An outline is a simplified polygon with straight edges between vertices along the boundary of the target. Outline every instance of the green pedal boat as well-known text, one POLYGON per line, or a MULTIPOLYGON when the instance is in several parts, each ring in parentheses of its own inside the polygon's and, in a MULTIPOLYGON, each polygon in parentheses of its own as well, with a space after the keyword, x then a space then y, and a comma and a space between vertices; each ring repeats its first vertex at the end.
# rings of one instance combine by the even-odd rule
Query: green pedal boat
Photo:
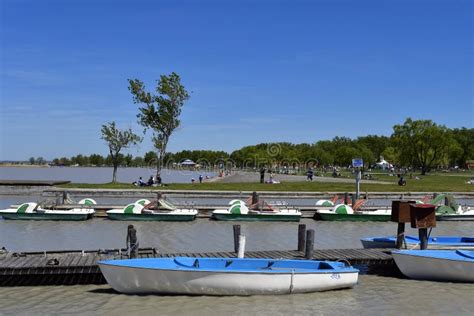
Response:
POLYGON ((94 200, 88 198, 82 200, 78 203, 85 207, 75 208, 64 210, 60 210, 43 208, 37 203, 32 202, 24 203, 15 208, 0 210, 0 216, 7 220, 50 220, 73 221, 80 221, 92 218, 95 212, 95 210, 89 206, 96 204, 94 200))
POLYGON ((114 220, 143 221, 191 221, 195 219, 198 212, 196 209, 177 208, 173 205, 161 198, 158 202, 151 203, 150 200, 142 199, 128 205, 123 209, 113 209, 106 212, 109 219, 114 220))
POLYGON ((315 214, 315 219, 330 221, 390 221, 391 217, 391 209, 382 209, 371 211, 363 211, 365 210, 357 211, 353 210, 351 206, 343 204, 339 204, 328 210, 317 210, 315 214))
POLYGON ((232 200, 229 204, 229 208, 225 209, 217 209, 213 211, 212 218, 216 220, 231 221, 277 221, 296 222, 300 221, 301 216, 301 212, 296 209, 277 209, 270 207, 267 203, 264 207, 257 209, 250 209, 243 200, 232 200))

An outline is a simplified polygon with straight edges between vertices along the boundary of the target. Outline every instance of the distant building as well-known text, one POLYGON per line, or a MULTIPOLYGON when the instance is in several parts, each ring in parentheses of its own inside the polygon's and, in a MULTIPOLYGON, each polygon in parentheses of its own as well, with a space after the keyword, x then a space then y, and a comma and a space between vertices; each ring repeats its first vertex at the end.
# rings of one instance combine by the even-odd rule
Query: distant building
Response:
POLYGON ((467 169, 472 170, 474 170, 474 160, 468 160, 467 159, 466 164, 467 169))

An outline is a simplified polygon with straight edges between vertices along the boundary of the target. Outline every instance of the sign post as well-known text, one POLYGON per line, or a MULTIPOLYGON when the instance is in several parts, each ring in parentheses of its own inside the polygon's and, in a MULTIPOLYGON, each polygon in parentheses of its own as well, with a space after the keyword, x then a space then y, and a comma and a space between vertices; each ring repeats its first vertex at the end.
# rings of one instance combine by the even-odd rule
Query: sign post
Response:
POLYGON ((356 158, 352 159, 352 165, 355 170, 356 189, 356 198, 359 199, 360 193, 360 187, 361 173, 361 169, 363 166, 363 159, 359 158, 356 158))

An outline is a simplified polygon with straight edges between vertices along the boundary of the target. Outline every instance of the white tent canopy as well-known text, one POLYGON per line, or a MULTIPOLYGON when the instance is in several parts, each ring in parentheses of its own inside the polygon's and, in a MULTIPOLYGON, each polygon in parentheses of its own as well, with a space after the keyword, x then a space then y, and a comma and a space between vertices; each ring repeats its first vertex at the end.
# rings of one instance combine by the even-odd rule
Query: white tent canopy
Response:
POLYGON ((383 169, 388 169, 393 167, 393 165, 386 161, 383 157, 382 155, 380 158, 381 161, 376 163, 377 167, 379 167, 383 169))
POLYGON ((183 161, 180 164, 180 165, 185 166, 192 166, 196 165, 196 163, 189 159, 187 159, 183 161))

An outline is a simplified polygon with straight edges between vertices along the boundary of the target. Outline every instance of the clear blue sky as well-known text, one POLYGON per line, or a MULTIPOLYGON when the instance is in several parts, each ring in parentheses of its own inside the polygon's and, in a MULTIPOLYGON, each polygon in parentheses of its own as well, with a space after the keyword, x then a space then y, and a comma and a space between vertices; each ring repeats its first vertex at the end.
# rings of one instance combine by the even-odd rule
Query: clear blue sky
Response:
MULTIPOLYGON (((25 160, 32 156, 54 157, 96 153, 107 154, 106 146, 100 138, 100 124, 114 120, 122 128, 129 127, 142 131, 136 122, 137 109, 127 88, 127 78, 141 78, 151 90, 160 74, 177 72, 192 96, 182 111, 182 126, 172 137, 169 148, 172 152, 187 149, 220 149, 231 151, 245 145, 274 141, 309 142, 341 136, 355 137, 369 134, 390 135, 394 124, 402 123, 406 117, 431 120, 449 127, 473 127, 473 2, 456 0, 434 1, 333 0, 329 1, 82 1, 1 0, 1 75, 0 160, 25 160)), ((152 149, 149 141, 128 151, 134 155, 141 154, 152 149)))

